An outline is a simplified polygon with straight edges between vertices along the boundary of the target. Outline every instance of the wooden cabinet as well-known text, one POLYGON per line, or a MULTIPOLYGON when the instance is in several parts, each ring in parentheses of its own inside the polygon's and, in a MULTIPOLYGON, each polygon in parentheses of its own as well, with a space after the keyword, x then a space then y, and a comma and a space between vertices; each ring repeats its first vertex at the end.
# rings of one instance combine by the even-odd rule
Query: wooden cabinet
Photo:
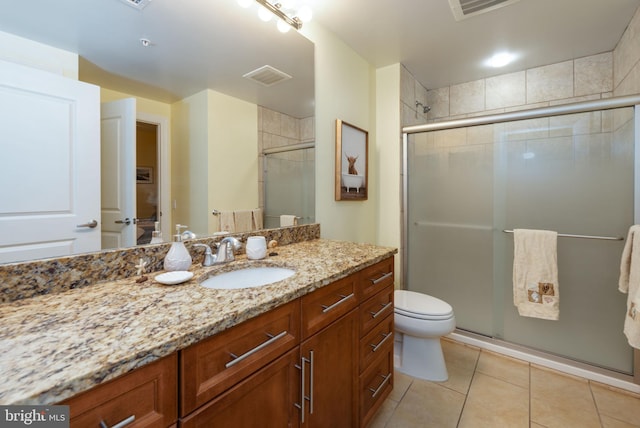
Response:
POLYGON ((62 403, 70 406, 70 426, 79 428, 92 427, 100 427, 102 422, 107 426, 113 426, 127 420, 131 421, 129 427, 152 427, 165 428, 177 421, 177 352, 169 356, 140 368, 74 397, 62 403))

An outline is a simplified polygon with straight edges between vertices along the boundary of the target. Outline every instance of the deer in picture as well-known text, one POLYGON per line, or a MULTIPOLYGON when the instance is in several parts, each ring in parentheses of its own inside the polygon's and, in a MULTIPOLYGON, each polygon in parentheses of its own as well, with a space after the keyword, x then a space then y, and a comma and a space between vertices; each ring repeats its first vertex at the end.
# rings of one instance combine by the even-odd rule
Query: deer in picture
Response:
POLYGON ((345 153, 348 163, 348 174, 353 175, 358 175, 358 173, 355 167, 355 163, 358 158, 358 156, 349 156, 345 153))

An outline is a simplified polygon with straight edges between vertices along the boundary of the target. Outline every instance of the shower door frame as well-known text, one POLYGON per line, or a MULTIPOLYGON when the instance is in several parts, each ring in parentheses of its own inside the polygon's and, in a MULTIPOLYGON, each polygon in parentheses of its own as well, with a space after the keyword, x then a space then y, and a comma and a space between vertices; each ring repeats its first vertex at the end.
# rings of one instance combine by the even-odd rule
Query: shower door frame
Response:
MULTIPOLYGON (((530 119, 558 116, 628 107, 634 107, 634 208, 633 219, 635 224, 640 224, 640 95, 628 96, 618 97, 524 110, 513 112, 437 122, 421 125, 406 126, 402 128, 401 183, 402 187, 401 198, 402 220, 401 240, 402 262, 402 288, 406 288, 406 281, 408 277, 408 209, 408 135, 432 131, 448 130, 452 129, 530 119)), ((640 385, 640 350, 634 348, 634 358, 632 382, 640 385)), ((510 343, 499 339, 491 338, 490 341, 505 344, 510 343)))

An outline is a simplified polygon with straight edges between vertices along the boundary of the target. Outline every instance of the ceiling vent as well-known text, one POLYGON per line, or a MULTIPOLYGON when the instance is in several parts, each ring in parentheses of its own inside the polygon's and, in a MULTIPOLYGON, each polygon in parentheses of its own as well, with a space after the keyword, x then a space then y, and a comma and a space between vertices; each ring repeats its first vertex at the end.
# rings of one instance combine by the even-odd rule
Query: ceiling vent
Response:
POLYGON ((293 77, 269 65, 266 65, 243 75, 244 77, 260 84, 268 87, 279 83, 292 78, 293 77))
POLYGON ((150 2, 152 0, 120 0, 124 3, 136 9, 141 10, 145 8, 150 2))
POLYGON ((503 7, 504 7, 517 2, 520 0, 449 0, 450 6, 453 12, 455 19, 458 21, 503 7))

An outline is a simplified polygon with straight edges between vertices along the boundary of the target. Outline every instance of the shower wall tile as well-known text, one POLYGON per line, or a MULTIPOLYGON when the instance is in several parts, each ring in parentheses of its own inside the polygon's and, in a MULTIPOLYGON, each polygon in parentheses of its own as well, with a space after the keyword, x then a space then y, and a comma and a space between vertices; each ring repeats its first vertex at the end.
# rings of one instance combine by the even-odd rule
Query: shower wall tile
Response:
POLYGON ((571 98, 573 95, 574 80, 573 75, 573 61, 567 61, 559 63, 531 69, 526 71, 527 87, 527 103, 534 103, 559 99, 571 98))
POLYGON ((273 134, 279 135, 281 127, 280 120, 281 113, 265 108, 262 108, 262 131, 273 134))
POLYGON ((312 115, 311 117, 300 119, 300 138, 301 142, 311 142, 315 141, 315 125, 314 118, 312 115))
POLYGON ((449 87, 445 87, 439 89, 429 90, 427 94, 428 103, 432 108, 428 115, 429 119, 434 119, 448 117, 450 114, 450 92, 449 87))
POLYGON ((613 88, 613 52, 608 52, 574 60, 575 96, 580 96, 611 91, 613 88))
POLYGON ((474 81, 450 86, 450 115, 452 116, 485 110, 485 80, 478 80, 474 81))
POLYGON ((439 148, 465 146, 467 142, 467 135, 466 128, 459 128, 455 129, 452 129, 440 131, 435 131, 435 146, 439 148))
POLYGON ((486 79, 486 107, 488 110, 523 105, 526 103, 526 80, 525 71, 511 73, 497 76, 486 79))
POLYGON ((300 140, 299 123, 299 119, 283 114, 280 114, 281 124, 280 135, 284 136, 290 139, 300 140))
POLYGON ((601 112, 597 111, 595 112, 591 112, 560 116, 557 116, 549 118, 550 128, 549 134, 553 137, 579 135, 601 133, 602 127, 601 112))
POLYGON ((403 66, 401 68, 401 101, 408 105, 415 105, 415 99, 416 101, 415 92, 415 79, 411 73, 403 66))
MULTIPOLYGON (((427 95, 427 90, 421 83, 414 79, 414 83, 415 87, 414 91, 415 95, 415 100, 421 103, 425 106, 430 105, 428 104, 427 95)), ((415 101, 414 104, 412 105, 415 105, 415 101)))
MULTIPOLYGON (((640 8, 636 12, 613 52, 614 70, 614 78, 613 82, 615 87, 619 86, 629 73, 637 64, 640 59, 640 8)), ((636 86, 636 92, 640 89, 636 86)))
POLYGON ((473 145, 484 144, 493 144, 495 140, 494 125, 489 125, 475 126, 467 128, 467 144, 473 145))

